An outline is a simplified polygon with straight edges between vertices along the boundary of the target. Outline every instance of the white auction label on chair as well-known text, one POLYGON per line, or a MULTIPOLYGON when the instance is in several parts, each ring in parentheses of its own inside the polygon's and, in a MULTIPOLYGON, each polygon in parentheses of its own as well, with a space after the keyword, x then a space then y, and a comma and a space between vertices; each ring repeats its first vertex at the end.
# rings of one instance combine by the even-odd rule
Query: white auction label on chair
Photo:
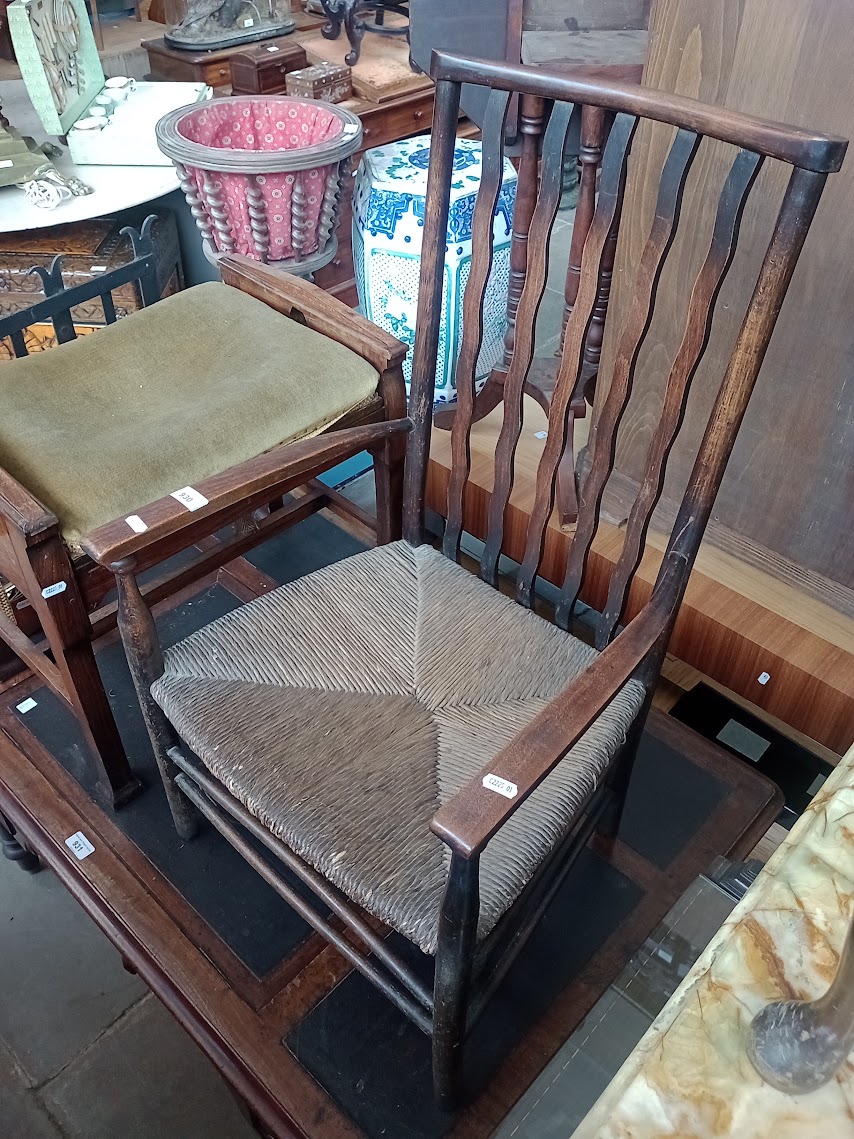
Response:
POLYGON ((43 598, 47 599, 65 591, 67 587, 66 581, 62 581, 42 589, 42 594, 43 598))
POLYGON ((516 784, 493 774, 489 774, 483 777, 482 783, 484 787, 497 793, 509 799, 514 798, 518 792, 518 788, 516 784))
POLYGON ((65 843, 80 861, 94 853, 95 848, 82 832, 78 831, 73 835, 66 839, 65 843))
POLYGON ((194 511, 208 505, 208 499, 193 488, 188 486, 176 491, 172 492, 170 496, 177 500, 189 510, 194 511))

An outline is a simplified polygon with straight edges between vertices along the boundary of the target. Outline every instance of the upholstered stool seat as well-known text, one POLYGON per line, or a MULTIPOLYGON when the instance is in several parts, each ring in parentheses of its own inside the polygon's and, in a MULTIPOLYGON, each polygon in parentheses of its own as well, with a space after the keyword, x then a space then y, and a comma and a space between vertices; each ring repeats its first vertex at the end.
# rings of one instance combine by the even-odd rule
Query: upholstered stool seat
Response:
MULTIPOLYGON (((206 766, 265 826, 348 896, 431 954, 436 950, 439 907, 449 867, 449 850, 429 829, 434 812, 597 656, 592 648, 521 607, 433 549, 400 542, 361 553, 280 588, 206 626, 166 652, 164 675, 152 686, 153 697, 206 766)), ((643 687, 631 681, 488 846, 481 862, 480 937, 494 927, 562 833, 618 748, 643 701, 643 687)))
POLYGON ((376 393, 379 374, 363 359, 345 347, 283 315, 239 289, 212 282, 180 292, 88 336, 4 366, 0 375, 0 465, 58 516, 65 540, 74 548, 85 533, 113 519, 132 514, 136 508, 284 443, 321 431, 376 393))

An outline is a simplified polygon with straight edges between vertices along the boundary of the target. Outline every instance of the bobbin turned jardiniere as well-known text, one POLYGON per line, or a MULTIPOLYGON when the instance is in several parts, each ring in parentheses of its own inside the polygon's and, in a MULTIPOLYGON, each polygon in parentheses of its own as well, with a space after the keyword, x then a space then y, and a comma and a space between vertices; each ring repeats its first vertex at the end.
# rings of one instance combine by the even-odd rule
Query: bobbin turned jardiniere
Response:
POLYGON ((337 251, 336 225, 341 185, 350 157, 360 144, 362 131, 359 119, 348 111, 324 103, 283 97, 242 96, 214 100, 200 108, 182 108, 164 117, 157 125, 157 144, 174 162, 194 217, 212 255, 240 253, 305 276, 331 261, 337 251))

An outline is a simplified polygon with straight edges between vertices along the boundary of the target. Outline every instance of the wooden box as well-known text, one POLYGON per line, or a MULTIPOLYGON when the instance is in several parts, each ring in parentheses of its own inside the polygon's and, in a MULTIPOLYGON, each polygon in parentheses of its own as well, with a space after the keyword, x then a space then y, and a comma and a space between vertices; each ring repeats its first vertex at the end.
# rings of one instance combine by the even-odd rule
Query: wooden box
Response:
POLYGON ((289 73, 286 78, 286 91, 289 96, 322 100, 335 103, 351 97, 352 91, 351 69, 343 65, 323 63, 289 73))
POLYGON ((66 137, 72 160, 79 165, 144 166, 170 166, 171 160, 161 153, 155 139, 155 123, 170 110, 211 97, 211 90, 203 84, 129 82, 126 97, 98 110, 107 111, 102 129, 82 129, 79 125, 83 119, 93 123, 91 112, 106 83, 84 0, 70 0, 63 19, 67 22, 66 34, 75 36, 76 46, 72 67, 60 73, 51 60, 49 46, 59 34, 55 22, 55 12, 48 0, 15 0, 6 10, 18 62, 28 94, 47 134, 66 137))
POLYGON ((286 90, 286 74, 305 68, 307 60, 305 50, 297 43, 284 37, 280 37, 234 54, 230 59, 232 94, 266 94, 281 93, 286 90))

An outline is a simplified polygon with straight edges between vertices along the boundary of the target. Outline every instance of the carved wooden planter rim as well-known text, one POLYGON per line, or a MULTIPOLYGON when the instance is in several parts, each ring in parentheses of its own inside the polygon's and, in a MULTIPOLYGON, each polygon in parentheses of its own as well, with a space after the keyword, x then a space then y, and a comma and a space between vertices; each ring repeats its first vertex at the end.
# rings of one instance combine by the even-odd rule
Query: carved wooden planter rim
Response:
MULTIPOLYGON (((291 150, 254 151, 214 147, 190 141, 178 132, 178 125, 185 116, 200 110, 197 105, 185 106, 172 111, 159 120, 156 126, 156 138, 161 151, 174 161, 211 171, 259 174, 303 170, 334 163, 347 158, 357 150, 362 141, 362 124, 356 115, 335 105, 323 103, 323 109, 341 120, 343 130, 333 138, 291 150)), ((229 96, 228 105, 263 102, 306 106, 318 101, 281 96, 229 96)))

